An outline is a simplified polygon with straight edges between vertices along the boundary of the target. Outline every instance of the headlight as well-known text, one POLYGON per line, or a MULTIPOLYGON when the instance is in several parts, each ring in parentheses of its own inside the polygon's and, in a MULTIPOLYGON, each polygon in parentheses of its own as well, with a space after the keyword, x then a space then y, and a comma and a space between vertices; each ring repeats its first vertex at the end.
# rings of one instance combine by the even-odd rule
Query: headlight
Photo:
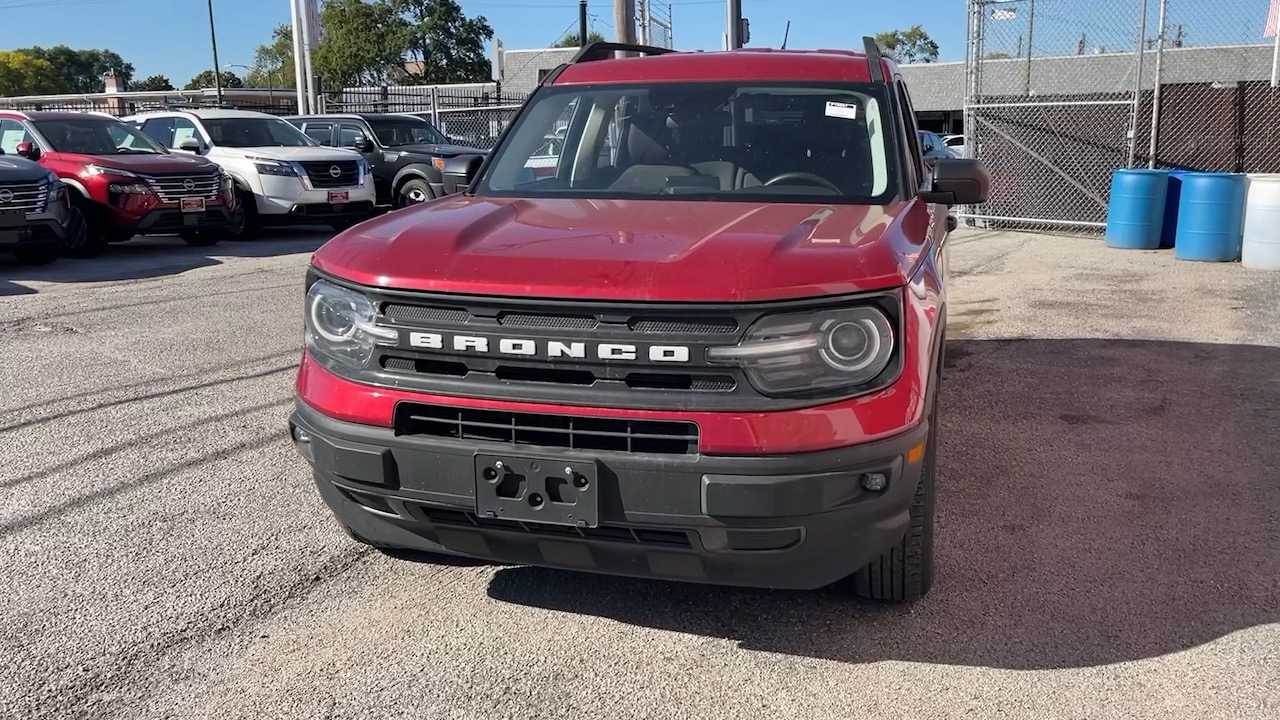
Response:
POLYGON ((91 176, 102 175, 110 175, 120 177, 129 177, 127 178, 139 177, 135 173, 115 168, 107 167, 95 164, 89 164, 84 167, 83 174, 91 176))
POLYGON ((254 163, 256 171, 260 174, 267 175, 290 177, 295 177, 299 174, 291 164, 281 161, 265 158, 253 157, 249 157, 254 163))
POLYGON ((890 366, 894 358, 895 342, 894 324, 879 307, 868 305, 811 313, 790 313, 765 316, 755 323, 738 345, 710 348, 707 352, 708 362, 740 365, 752 383, 761 393, 771 396, 821 394, 876 388, 880 384, 875 383, 890 366))
POLYGON ((111 183, 108 187, 110 193, 127 194, 147 194, 151 192, 150 187, 145 183, 111 183))
POLYGON ((365 295, 319 279, 310 288, 306 297, 305 339, 307 348, 319 358, 356 369, 363 369, 372 358, 376 345, 396 345, 400 336, 395 329, 376 326, 375 321, 377 313, 373 304, 365 295))

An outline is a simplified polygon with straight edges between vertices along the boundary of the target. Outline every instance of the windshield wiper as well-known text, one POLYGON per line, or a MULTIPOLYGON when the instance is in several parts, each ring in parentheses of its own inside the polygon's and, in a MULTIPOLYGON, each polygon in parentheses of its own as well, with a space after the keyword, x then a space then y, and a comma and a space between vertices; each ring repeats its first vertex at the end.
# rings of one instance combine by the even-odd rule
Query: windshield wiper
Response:
POLYGON ((118 154, 156 154, 155 151, 132 148, 117 148, 115 152, 118 154))

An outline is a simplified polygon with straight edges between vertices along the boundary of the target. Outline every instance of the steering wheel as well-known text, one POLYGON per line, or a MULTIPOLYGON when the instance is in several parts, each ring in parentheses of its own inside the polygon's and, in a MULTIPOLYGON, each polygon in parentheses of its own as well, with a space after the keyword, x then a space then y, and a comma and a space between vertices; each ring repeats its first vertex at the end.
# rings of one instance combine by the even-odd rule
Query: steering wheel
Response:
POLYGON ((812 173, 804 172, 785 172, 774 177, 763 183, 766 186, 772 186, 784 180, 796 180, 807 181, 811 184, 820 185, 825 187, 838 194, 842 191, 827 179, 812 173))

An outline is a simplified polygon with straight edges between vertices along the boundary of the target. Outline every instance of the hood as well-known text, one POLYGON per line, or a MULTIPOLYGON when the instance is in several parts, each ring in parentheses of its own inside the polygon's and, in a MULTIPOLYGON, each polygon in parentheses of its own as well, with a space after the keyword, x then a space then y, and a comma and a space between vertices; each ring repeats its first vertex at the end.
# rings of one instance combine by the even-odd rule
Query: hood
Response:
POLYGON ((138 174, 171 174, 213 172, 217 166, 205 158, 184 153, 158 154, 132 154, 86 155, 67 153, 55 153, 60 162, 85 165, 92 164, 108 168, 115 168, 138 174))
POLYGON ((387 149, 393 152, 401 152, 441 157, 447 157, 470 154, 483 155, 488 155, 490 151, 486 149, 450 144, 410 144, 387 149))
POLYGON ((352 150, 319 146, 305 146, 293 147, 267 146, 265 147, 233 148, 219 147, 219 151, 245 156, 252 156, 285 161, 319 161, 326 162, 356 160, 360 156, 352 150))
POLYGON ((50 171, 41 165, 20 156, 0 153, 0 183, 29 182, 43 179, 49 175, 50 171))
POLYGON ((502 199, 455 195, 367 221, 323 245, 312 257, 316 268, 355 282, 375 286, 451 293, 616 300, 738 302, 826 296, 905 285, 921 248, 912 238, 925 238, 931 218, 927 205, 917 202, 880 206, 656 200, 502 199))

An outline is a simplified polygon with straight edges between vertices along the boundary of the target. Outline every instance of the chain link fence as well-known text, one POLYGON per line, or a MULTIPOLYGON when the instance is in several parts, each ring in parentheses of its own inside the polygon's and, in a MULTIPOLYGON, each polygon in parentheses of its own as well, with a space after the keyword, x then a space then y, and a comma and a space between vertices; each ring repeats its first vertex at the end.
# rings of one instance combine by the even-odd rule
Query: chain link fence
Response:
POLYGON ((428 119, 443 133, 461 145, 491 150, 500 135, 521 107, 527 96, 519 93, 504 93, 496 83, 481 83, 472 85, 390 86, 344 89, 338 97, 326 101, 326 111, 331 112, 366 113, 373 112, 410 113, 428 119))
POLYGON ((1275 172, 1280 161, 1280 90, 1271 83, 1274 42, 1264 33, 1273 0, 1110 0, 968 0, 965 121, 966 152, 985 161, 993 176, 992 198, 982 206, 960 209, 971 222, 988 226, 1099 232, 1104 229, 1112 174, 1119 167, 1151 167, 1240 172, 1275 172))

